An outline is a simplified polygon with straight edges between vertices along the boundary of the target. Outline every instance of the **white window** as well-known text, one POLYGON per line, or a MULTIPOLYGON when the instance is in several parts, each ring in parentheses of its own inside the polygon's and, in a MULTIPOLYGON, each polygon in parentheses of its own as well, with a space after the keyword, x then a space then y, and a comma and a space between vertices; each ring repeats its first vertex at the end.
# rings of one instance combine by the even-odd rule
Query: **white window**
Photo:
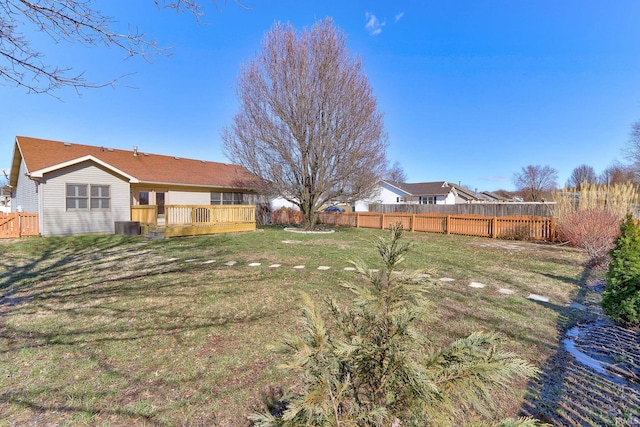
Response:
POLYGON ((88 184, 66 184, 66 210, 88 210, 88 184))
POLYGON ((110 187, 106 185, 72 184, 66 184, 66 210, 110 210, 110 187))
POLYGON ((419 199, 419 204, 435 204, 436 199, 435 196, 420 196, 419 199))
POLYGON ((91 210, 96 210, 100 209, 102 210, 106 210, 110 209, 110 187, 105 185, 90 185, 91 191, 90 200, 91 206, 91 210))
POLYGON ((211 205, 240 205, 244 203, 243 194, 244 193, 225 192, 211 192, 211 205))

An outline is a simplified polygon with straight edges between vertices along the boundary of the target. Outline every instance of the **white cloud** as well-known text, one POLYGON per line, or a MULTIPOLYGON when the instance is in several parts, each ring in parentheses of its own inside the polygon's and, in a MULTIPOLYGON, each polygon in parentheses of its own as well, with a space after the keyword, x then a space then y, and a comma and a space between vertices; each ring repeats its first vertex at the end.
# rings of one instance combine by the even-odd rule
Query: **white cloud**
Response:
POLYGON ((382 28, 387 23, 383 22, 380 22, 377 17, 373 14, 366 12, 365 16, 367 20, 365 27, 369 32, 370 35, 374 36, 379 34, 382 32, 382 28))
POLYGON ((393 22, 397 23, 400 19, 402 19, 404 15, 404 12, 400 12, 395 15, 395 21, 393 22))

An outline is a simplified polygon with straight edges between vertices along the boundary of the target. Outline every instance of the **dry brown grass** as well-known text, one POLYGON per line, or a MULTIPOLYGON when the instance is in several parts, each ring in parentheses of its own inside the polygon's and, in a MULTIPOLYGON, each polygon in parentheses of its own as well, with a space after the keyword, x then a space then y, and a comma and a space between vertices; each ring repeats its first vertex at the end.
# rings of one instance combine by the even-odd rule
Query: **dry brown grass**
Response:
MULTIPOLYGON (((340 281, 355 279, 353 273, 342 270, 348 259, 361 257, 373 267, 376 256, 369 241, 382 231, 345 228, 326 236, 294 235, 273 227, 261 232, 156 241, 110 236, 56 239, 33 239, 0 246, 0 287, 5 297, 0 305, 0 420, 0 425, 194 425, 243 426, 267 389, 293 383, 278 369, 279 357, 267 348, 284 334, 296 332, 300 290, 320 300, 329 295, 340 299, 347 295, 337 286, 340 281), (328 271, 315 270, 320 264, 333 267, 328 271), (308 266, 303 271, 291 268, 298 263, 308 266), (236 266, 223 266, 229 260, 239 261, 236 266), (262 262, 261 267, 248 267, 249 262, 262 262), (269 269, 270 263, 281 263, 281 268, 269 269), (214 258, 216 263, 202 264, 214 258)), ((435 268, 439 276, 456 278, 455 282, 442 284, 431 292, 437 307, 434 319, 422 326, 435 346, 466 335, 475 330, 496 331, 503 335, 509 348, 541 367, 555 355, 562 331, 578 318, 566 305, 580 297, 585 253, 572 248, 526 242, 509 242, 461 236, 406 233, 416 244, 405 260, 407 269, 435 268), (552 303, 542 304, 525 299, 529 293, 549 295, 552 303), (469 280, 487 284, 485 289, 470 289, 469 280), (500 288, 513 289, 514 296, 497 293, 500 288)), ((521 383, 505 394, 500 415, 519 415, 532 384, 521 383)))

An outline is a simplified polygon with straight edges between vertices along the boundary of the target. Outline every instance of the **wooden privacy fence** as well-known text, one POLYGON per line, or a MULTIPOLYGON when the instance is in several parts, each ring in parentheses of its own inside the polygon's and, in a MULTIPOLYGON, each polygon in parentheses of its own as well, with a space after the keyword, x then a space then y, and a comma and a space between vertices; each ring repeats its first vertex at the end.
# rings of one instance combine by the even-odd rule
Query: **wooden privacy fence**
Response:
POLYGON ((557 236, 554 218, 548 217, 526 216, 492 217, 473 215, 416 214, 406 214, 400 213, 386 214, 367 212, 345 213, 323 212, 319 214, 321 223, 328 225, 345 226, 364 228, 388 229, 391 224, 400 223, 405 230, 449 234, 454 234, 509 239, 555 241, 557 236))
POLYGON ((39 236, 39 227, 38 214, 34 213, 25 213, 21 212, 11 213, 6 213, 0 212, 0 238, 16 238, 28 236, 39 236))
POLYGON ((167 205, 165 208, 165 219, 166 223, 165 236, 170 237, 219 233, 226 232, 249 231, 256 229, 256 205, 224 205, 220 206, 208 205, 167 205))
POLYGON ((271 220, 272 224, 300 224, 304 222, 304 217, 301 211, 292 209, 276 209, 271 214, 271 220))
POLYGON ((496 217, 509 216, 535 216, 548 217, 552 216, 552 211, 556 202, 517 202, 497 203, 483 202, 481 203, 461 203, 449 205, 431 204, 369 204, 367 211, 387 214, 398 213, 423 214, 467 215, 498 216, 496 217))

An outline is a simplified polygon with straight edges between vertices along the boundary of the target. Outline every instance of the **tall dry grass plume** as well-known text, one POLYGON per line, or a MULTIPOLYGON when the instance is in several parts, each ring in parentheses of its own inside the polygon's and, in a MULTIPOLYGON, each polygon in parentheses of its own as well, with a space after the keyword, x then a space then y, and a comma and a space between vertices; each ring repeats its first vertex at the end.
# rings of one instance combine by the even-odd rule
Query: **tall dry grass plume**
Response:
POLYGON ((595 210, 606 210, 618 216, 621 220, 625 217, 627 213, 635 213, 640 197, 635 185, 629 182, 620 184, 608 185, 591 184, 586 182, 581 185, 581 190, 571 189, 565 189, 559 192, 554 193, 555 208, 553 209, 555 218, 559 220, 564 216, 568 214, 572 214, 578 211, 595 210))

